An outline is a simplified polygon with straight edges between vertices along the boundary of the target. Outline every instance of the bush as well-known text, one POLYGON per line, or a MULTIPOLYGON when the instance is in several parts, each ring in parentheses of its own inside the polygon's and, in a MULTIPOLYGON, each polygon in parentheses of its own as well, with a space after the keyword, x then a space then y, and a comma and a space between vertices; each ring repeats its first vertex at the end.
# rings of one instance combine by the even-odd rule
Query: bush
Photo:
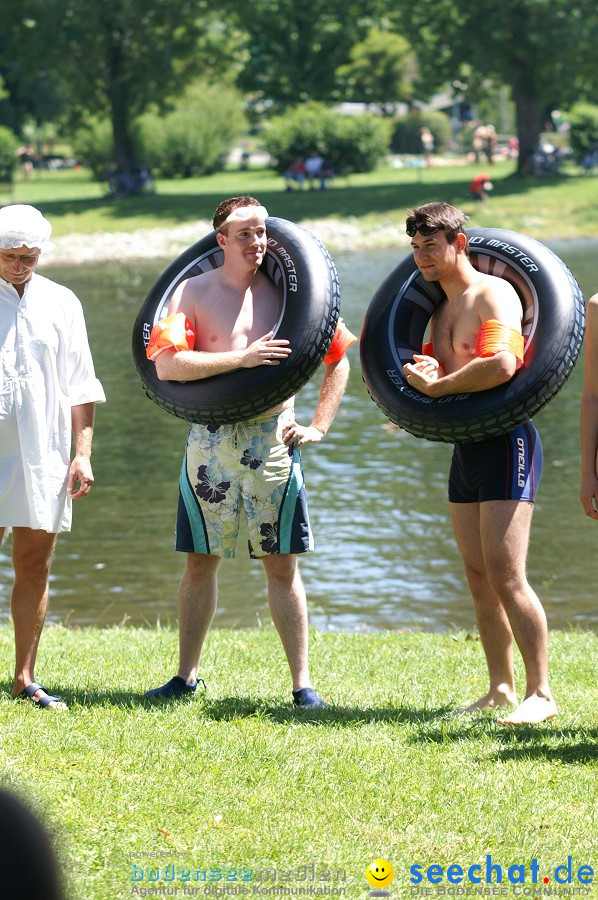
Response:
POLYGON ((572 107, 567 118, 570 124, 570 132, 569 136, 571 148, 576 159, 581 160, 588 154, 598 148, 598 106, 587 103, 577 103, 572 107))
POLYGON ((262 136, 265 148, 276 161, 276 169, 282 175, 297 156, 308 157, 311 151, 316 150, 326 160, 331 162, 339 172, 371 172, 380 160, 388 151, 390 139, 390 121, 370 114, 346 115, 338 113, 322 104, 308 102, 272 119, 263 126, 262 136))
POLYGON ((86 124, 77 130, 74 135, 72 141, 73 152, 77 160, 91 169, 98 180, 105 178, 108 171, 114 167, 114 147, 112 127, 108 120, 94 117, 89 119, 86 124))
POLYGON ((449 147, 452 134, 452 126, 450 118, 444 113, 432 110, 426 110, 412 109, 406 117, 398 117, 393 120, 394 128, 391 144, 392 153, 401 154, 418 154, 423 153, 420 131, 423 127, 427 127, 433 134, 435 152, 441 152, 449 147))
POLYGON ((245 131, 246 123, 241 95, 231 87, 200 82, 190 84, 171 112, 163 116, 153 113, 146 113, 139 120, 141 142, 143 149, 143 159, 153 172, 168 177, 179 175, 186 177, 196 174, 208 174, 216 170, 224 157, 245 131))
MULTIPOLYGON (((245 130, 245 120, 241 96, 232 88, 196 82, 190 85, 171 111, 163 115, 148 112, 137 119, 133 125, 134 159, 149 168, 152 173, 170 177, 178 175, 206 174, 215 170, 219 162, 245 130)), ((91 118, 76 132, 73 139, 73 150, 79 160, 91 168, 96 178, 104 179, 107 173, 114 168, 114 143, 111 123, 107 119, 91 118)))
POLYGON ((12 131, 4 126, 0 126, 0 183, 12 183, 15 168, 17 164, 17 159, 16 152, 18 148, 18 142, 16 137, 12 131))

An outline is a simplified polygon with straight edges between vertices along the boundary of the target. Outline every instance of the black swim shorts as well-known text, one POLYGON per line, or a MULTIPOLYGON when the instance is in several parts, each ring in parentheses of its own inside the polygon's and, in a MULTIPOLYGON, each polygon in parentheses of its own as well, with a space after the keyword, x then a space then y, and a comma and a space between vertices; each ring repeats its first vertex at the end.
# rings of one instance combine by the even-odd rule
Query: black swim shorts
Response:
POLYGON ((449 477, 449 501, 453 503, 473 503, 496 500, 510 500, 533 501, 541 478, 543 461, 543 453, 540 437, 535 427, 530 421, 504 434, 482 441, 455 445, 449 477))

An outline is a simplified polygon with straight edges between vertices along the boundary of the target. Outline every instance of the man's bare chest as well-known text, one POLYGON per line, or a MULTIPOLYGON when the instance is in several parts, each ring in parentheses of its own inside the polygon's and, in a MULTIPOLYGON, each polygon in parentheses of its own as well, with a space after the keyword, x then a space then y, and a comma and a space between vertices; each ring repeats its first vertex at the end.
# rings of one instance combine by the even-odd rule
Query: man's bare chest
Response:
POLYGON ((199 331, 201 335, 201 349, 214 350, 243 349, 275 327, 278 313, 278 302, 276 298, 266 295, 257 297, 251 295, 235 303, 228 302, 203 305, 198 316, 199 331))
POLYGON ((460 304, 453 306, 445 302, 435 314, 433 324, 433 334, 434 346, 438 356, 446 362, 457 360, 462 364, 475 355, 475 348, 477 335, 479 328, 479 317, 473 308, 468 308, 460 304))

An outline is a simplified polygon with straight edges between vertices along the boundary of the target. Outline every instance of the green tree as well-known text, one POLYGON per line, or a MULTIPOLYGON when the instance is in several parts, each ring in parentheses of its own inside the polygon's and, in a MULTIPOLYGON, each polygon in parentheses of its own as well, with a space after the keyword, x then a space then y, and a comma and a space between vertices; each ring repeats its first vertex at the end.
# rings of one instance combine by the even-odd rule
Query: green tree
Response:
POLYGON ((413 107, 406 116, 398 117, 393 120, 393 132, 391 144, 392 153, 405 154, 421 154, 423 150, 421 134, 422 127, 427 127, 433 135, 435 152, 441 152, 449 147, 452 135, 452 122, 445 113, 439 111, 422 109, 413 107))
POLYGON ((68 106, 66 85, 58 73, 51 71, 37 60, 32 64, 25 55, 14 51, 14 47, 20 45, 16 35, 4 34, 0 40, 0 77, 4 79, 5 90, 0 95, 0 120, 23 136, 26 123, 34 122, 37 126, 57 120, 68 106))
POLYGON ((216 170, 224 157, 244 132, 246 125, 243 106, 243 98, 237 90, 225 84, 212 84, 199 80, 188 85, 183 94, 174 104, 174 108, 164 116, 149 112, 139 118, 140 140, 144 149, 144 158, 151 168, 168 178, 179 175, 186 177, 196 174, 207 174, 216 170))
POLYGON ((108 115, 112 125, 115 162, 119 168, 128 169, 135 160, 135 141, 132 131, 134 119, 152 103, 160 103, 195 67, 193 56, 201 29, 200 15, 208 4, 200 0, 125 0, 22 0, 17 9, 5 0, 0 0, 0 13, 4 22, 10 22, 12 46, 23 67, 46 68, 58 74, 67 88, 72 113, 108 115))
POLYGON ((350 49, 350 62, 340 66, 337 70, 337 78, 341 85, 341 92, 344 99, 358 102, 379 104, 386 115, 394 115, 396 102, 411 98, 413 87, 413 77, 415 73, 415 56, 407 40, 400 35, 372 27, 363 41, 357 43, 350 49))
POLYGON ((570 126, 570 143, 576 158, 581 162, 586 154, 595 152, 598 147, 598 106, 592 104, 579 102, 572 107, 567 116, 570 126))
POLYGON ((238 52, 247 52, 250 57, 239 78, 238 84, 244 93, 255 93, 258 97, 281 105, 296 104, 310 100, 331 101, 336 95, 335 70, 348 60, 351 47, 365 36, 373 24, 382 0, 312 0, 308 3, 287 0, 222 0, 220 10, 224 16, 229 15, 247 37, 238 52))
POLYGON ((16 152, 18 145, 16 137, 8 128, 0 125, 0 183, 11 183, 17 162, 16 152))
POLYGON ((532 154, 543 129, 546 110, 565 107, 579 97, 587 96, 598 84, 598 74, 595 64, 595 49, 598 36, 598 10, 594 0, 504 0, 499 6, 492 0, 419 0, 418 3, 402 3, 396 16, 397 28, 407 36, 417 54, 423 83, 432 88, 461 77, 475 90, 485 78, 509 85, 516 108, 516 122, 520 148, 518 171, 523 174, 530 171, 532 154))

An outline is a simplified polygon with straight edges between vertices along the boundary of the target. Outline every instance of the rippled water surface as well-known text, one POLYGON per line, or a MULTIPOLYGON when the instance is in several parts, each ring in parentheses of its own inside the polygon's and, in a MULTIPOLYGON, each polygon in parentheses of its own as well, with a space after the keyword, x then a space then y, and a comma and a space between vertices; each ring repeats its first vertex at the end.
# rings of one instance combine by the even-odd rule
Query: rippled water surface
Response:
MULTIPOLYGON (((303 556, 301 566, 307 589, 312 623, 319 627, 340 629, 417 627, 428 629, 472 628, 473 615, 448 517, 446 486, 451 446, 416 439, 393 429, 369 397, 361 379, 357 348, 350 350, 352 369, 348 390, 331 432, 320 446, 306 448, 303 455, 317 552, 303 556)), ((43 273, 72 287, 83 301, 97 372, 105 387, 108 403, 97 408, 93 463, 96 480, 91 497, 75 504, 73 533, 60 536, 52 577, 51 618, 73 624, 173 621, 176 617, 176 593, 184 557, 172 550, 178 476, 187 426, 146 399, 132 362, 130 344, 131 327, 142 300, 166 262, 45 269, 43 273)), ((597 524, 583 516, 579 502, 579 409, 583 372, 581 359, 564 389, 535 419, 544 443, 545 469, 535 513, 528 573, 544 604, 552 627, 578 626, 596 629, 597 524)), ((239 540, 239 558, 221 563, 218 625, 246 626, 269 620, 262 565, 245 557, 245 541, 239 540)), ((341 281, 343 317, 357 333, 374 290, 399 259, 391 250, 335 257, 341 281)), ((595 243, 553 246, 575 273, 586 297, 598 289, 594 271, 595 243)), ((11 572, 7 544, 0 553, 0 614, 9 615, 11 572)), ((298 395, 298 420, 308 422, 316 402, 320 379, 319 373, 298 395)))

